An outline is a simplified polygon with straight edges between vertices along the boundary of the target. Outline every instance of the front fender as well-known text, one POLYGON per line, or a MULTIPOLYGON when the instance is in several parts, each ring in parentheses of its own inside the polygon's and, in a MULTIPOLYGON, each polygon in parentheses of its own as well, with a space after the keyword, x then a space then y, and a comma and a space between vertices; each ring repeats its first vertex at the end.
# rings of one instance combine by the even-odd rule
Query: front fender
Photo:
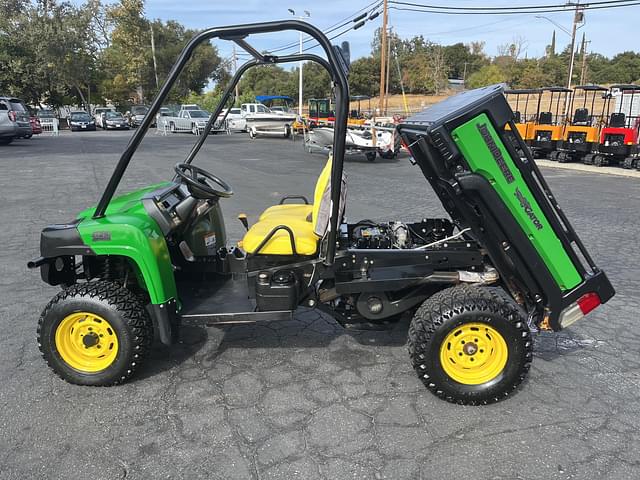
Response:
POLYGON ((83 243, 89 247, 96 256, 109 255, 118 255, 130 258, 138 268, 143 279, 152 304, 160 304, 177 298, 177 292, 173 270, 168 249, 163 235, 155 221, 142 210, 137 212, 113 213, 104 218, 95 219, 87 218, 78 224, 77 228, 83 243))

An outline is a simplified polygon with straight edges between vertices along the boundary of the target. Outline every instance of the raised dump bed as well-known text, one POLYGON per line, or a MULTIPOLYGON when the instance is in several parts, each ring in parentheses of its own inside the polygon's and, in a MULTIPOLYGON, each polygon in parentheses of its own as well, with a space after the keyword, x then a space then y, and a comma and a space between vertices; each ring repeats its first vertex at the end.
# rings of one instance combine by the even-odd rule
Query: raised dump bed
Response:
POLYGON ((539 323, 557 330, 567 326, 614 295, 614 290, 606 276, 595 264, 556 200, 514 125, 512 111, 499 85, 463 92, 429 108, 405 121, 399 130, 415 161, 420 167, 459 228, 469 228, 484 247, 514 296, 526 297, 543 312, 539 323), (524 152, 524 158, 517 154, 518 148, 524 152))

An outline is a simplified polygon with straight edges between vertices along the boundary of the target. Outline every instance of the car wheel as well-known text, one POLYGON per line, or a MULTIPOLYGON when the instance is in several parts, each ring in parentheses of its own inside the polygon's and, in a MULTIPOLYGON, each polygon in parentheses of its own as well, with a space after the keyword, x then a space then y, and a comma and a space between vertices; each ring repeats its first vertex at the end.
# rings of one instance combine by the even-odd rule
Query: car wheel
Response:
POLYGON ((366 152, 365 155, 368 161, 370 162, 374 162, 376 158, 377 153, 374 151, 368 151, 370 152, 366 152))
POLYGON ((72 285, 54 297, 45 308, 39 320, 37 335, 39 348, 44 358, 55 373, 68 382, 81 385, 108 386, 124 382, 132 376, 148 352, 153 340, 153 328, 151 319, 138 298, 131 292, 117 283, 101 281, 72 285))
POLYGON ((13 140, 13 137, 0 137, 0 145, 6 145, 10 144, 13 140))
POLYGON ((425 301, 416 312, 409 329, 408 348, 414 369, 428 390, 440 398, 453 403, 472 405, 488 404, 502 400, 514 392, 527 376, 532 358, 532 341, 525 313, 502 289, 462 285, 440 291, 425 301))

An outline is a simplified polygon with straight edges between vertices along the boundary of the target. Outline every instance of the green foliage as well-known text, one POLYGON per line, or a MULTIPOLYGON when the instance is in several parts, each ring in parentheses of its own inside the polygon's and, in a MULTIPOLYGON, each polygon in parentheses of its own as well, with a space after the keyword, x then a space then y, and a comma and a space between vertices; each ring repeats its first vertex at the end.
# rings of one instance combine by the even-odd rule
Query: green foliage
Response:
POLYGON ((470 88, 476 88, 498 83, 505 82, 507 78, 506 74, 498 65, 492 64, 483 67, 468 78, 466 84, 470 88))
POLYGON ((349 82, 351 95, 361 95, 374 96, 378 94, 380 86, 379 80, 380 68, 380 59, 371 56, 360 58, 352 62, 349 77, 349 82))

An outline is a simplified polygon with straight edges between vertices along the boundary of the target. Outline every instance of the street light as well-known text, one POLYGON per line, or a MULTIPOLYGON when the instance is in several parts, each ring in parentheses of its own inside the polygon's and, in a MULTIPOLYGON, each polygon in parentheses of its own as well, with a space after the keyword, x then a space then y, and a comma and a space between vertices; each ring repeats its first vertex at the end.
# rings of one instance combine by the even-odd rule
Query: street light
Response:
POLYGON ((546 16, 536 15, 535 18, 542 19, 544 19, 555 25, 555 26, 561 30, 569 36, 571 36, 571 32, 567 29, 550 18, 546 16))
MULTIPOLYGON (((578 3, 567 2, 567 5, 575 6, 575 10, 573 22, 573 27, 571 32, 555 22, 551 19, 545 16, 536 16, 536 18, 541 18, 549 21, 559 28, 565 33, 571 37, 571 50, 569 70, 567 84, 567 88, 571 89, 572 78, 575 58, 575 45, 576 31, 584 25, 584 11, 582 6, 578 3), (581 25, 578 26, 579 22, 581 25)), ((565 98, 565 114, 569 106, 569 98, 568 94, 565 98)))
MULTIPOLYGON (((303 72, 302 74, 303 63, 300 59, 299 66, 299 103, 298 114, 301 119, 302 117, 303 93, 303 72)), ((288 12, 292 15, 300 20, 304 20, 311 17, 310 11, 304 10, 304 16, 300 15, 296 16, 296 11, 288 7, 288 12)), ((302 54, 303 52, 303 34, 300 30, 299 35, 299 53, 302 54)))

